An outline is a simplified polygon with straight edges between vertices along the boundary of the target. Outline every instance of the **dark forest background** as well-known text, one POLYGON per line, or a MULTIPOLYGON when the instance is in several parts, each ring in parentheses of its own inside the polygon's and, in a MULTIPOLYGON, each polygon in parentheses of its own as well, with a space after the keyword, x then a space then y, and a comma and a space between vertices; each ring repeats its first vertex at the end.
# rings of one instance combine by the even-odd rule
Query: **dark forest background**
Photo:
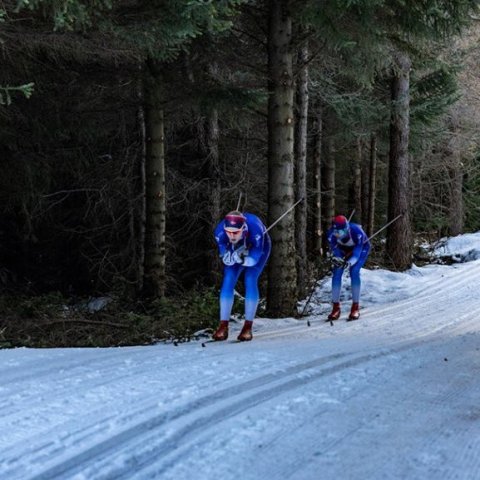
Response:
POLYGON ((256 1, 0 0, 0 272, 1 341, 2 346, 110 345, 149 343, 160 338, 189 339, 196 330, 217 324, 217 294, 222 274, 212 235, 216 223, 240 201, 241 209, 255 213, 269 225, 300 198, 305 199, 271 232, 274 246, 269 272, 262 277, 262 293, 268 300, 258 313, 279 316, 295 315, 297 301, 308 296, 315 282, 329 271, 323 236, 333 214, 350 215, 371 234, 398 217, 376 240, 368 266, 404 270, 426 259, 420 242, 480 229, 479 91, 478 14, 476 1, 260 0, 256 1), (103 297, 102 309, 91 301, 103 297))

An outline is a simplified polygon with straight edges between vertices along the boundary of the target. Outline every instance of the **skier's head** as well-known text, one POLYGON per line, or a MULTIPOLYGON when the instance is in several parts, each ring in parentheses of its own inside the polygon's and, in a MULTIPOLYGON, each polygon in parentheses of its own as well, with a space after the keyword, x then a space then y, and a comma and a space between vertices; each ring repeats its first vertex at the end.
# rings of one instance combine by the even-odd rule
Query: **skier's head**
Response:
POLYGON ((350 235, 350 226, 348 221, 346 217, 342 215, 338 215, 333 218, 332 221, 333 232, 336 237, 341 239, 346 237, 350 235))
POLYGON ((243 237, 243 233, 246 228, 246 218, 241 212, 237 211, 232 211, 227 214, 224 219, 224 229, 229 239, 230 243, 235 244, 239 242, 243 237))

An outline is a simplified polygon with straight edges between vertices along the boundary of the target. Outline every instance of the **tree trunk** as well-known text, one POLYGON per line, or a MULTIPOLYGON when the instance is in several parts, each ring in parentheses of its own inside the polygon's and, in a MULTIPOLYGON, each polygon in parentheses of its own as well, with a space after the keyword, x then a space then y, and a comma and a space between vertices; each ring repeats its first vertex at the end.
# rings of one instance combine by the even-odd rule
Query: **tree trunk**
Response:
MULTIPOLYGON (((292 23, 287 0, 270 0, 269 5, 268 61, 269 94, 268 107, 268 150, 269 186, 268 191, 269 223, 271 224, 294 204, 293 178, 293 100, 294 92, 291 49, 292 23)), ((273 247, 269 263, 268 308, 271 316, 294 316, 297 298, 296 291, 295 247, 294 226, 294 211, 290 213, 270 231, 273 247)))
POLYGON ((361 180, 361 213, 362 213, 360 221, 366 231, 368 224, 369 201, 370 195, 370 157, 367 153, 369 149, 367 147, 367 142, 362 139, 361 142, 362 147, 361 180))
POLYGON ((304 66, 308 59, 308 47, 305 46, 300 49, 298 57, 298 64, 301 69, 298 76, 297 89, 297 116, 295 136, 295 162, 296 184, 296 199, 304 198, 306 200, 300 203, 296 208, 295 213, 295 218, 297 262, 297 278, 298 294, 300 298, 303 298, 306 292, 307 278, 307 212, 308 202, 306 201, 307 195, 307 185, 306 181, 307 171, 307 136, 308 102, 308 67, 304 66))
MULTIPOLYGON (((322 176, 323 184, 323 188, 325 199, 324 206, 325 210, 324 214, 323 229, 325 233, 330 227, 332 219, 335 215, 335 151, 333 141, 331 138, 328 142, 328 146, 323 167, 323 172, 322 176)), ((324 247, 325 243, 326 239, 324 239, 324 247)))
POLYGON ((210 190, 211 194, 211 212, 212 226, 218 222, 222 213, 221 210, 221 201, 220 194, 221 190, 220 179, 219 150, 219 131, 218 110, 214 108, 209 114, 207 121, 207 143, 209 163, 211 186, 210 190))
POLYGON ((315 139, 313 155, 314 171, 314 186, 315 196, 314 219, 314 253, 319 256, 323 256, 323 239, 322 216, 322 145, 323 141, 322 136, 322 107, 319 106, 316 113, 316 118, 315 139))
POLYGON ((206 120, 205 137, 205 142, 207 158, 207 166, 209 174, 209 184, 208 188, 210 200, 209 213, 208 235, 210 251, 213 252, 209 257, 208 261, 209 265, 209 272, 212 272, 212 281, 216 277, 215 273, 222 271, 221 264, 217 254, 217 247, 213 235, 213 228, 220 220, 222 215, 220 202, 221 200, 220 168, 219 159, 219 131, 218 110, 214 108, 208 112, 206 120))
POLYGON ((463 187, 463 178, 464 174, 463 169, 463 165, 460 156, 460 149, 455 137, 458 135, 458 132, 454 132, 452 155, 449 162, 450 184, 449 220, 449 233, 452 237, 463 233, 464 225, 464 218, 463 187))
POLYGON ((451 177, 450 208, 449 216, 450 220, 449 231, 451 236, 455 236, 463 233, 464 225, 464 219, 463 196, 462 192, 463 186, 463 171, 460 165, 452 165, 451 172, 451 177))
MULTIPOLYGON (((196 133, 198 140, 198 149, 203 161, 202 175, 207 183, 206 195, 207 199, 206 219, 204 229, 204 236, 209 254, 205 258, 204 264, 199 266, 206 269, 212 283, 217 283, 220 279, 222 268, 222 264, 217 254, 217 246, 213 234, 213 229, 220 220, 222 215, 220 203, 221 199, 221 189, 219 155, 219 127, 218 110, 214 105, 209 105, 203 115, 195 121, 196 133)), ((186 54, 183 58, 187 78, 194 87, 196 80, 192 67, 190 56, 186 54)), ((219 66, 217 62, 211 61, 207 67, 209 76, 211 81, 218 81, 219 66)), ((213 43, 209 36, 209 41, 213 43)))
POLYGON ((139 165, 138 167, 140 180, 140 205, 138 217, 138 223, 137 256, 138 260, 137 271, 137 293, 141 293, 144 288, 145 256, 145 239, 146 217, 146 134, 144 90, 142 81, 138 87, 139 106, 137 114, 141 146, 139 165))
POLYGON ((375 199, 376 197, 376 182, 377 160, 377 139, 375 134, 372 133, 370 141, 370 156, 369 177, 368 200, 368 210, 367 231, 367 235, 370 237, 374 232, 375 199))
POLYGON ((357 219, 358 223, 362 223, 362 166, 362 140, 358 136, 356 146, 357 144, 356 154, 354 158, 353 166, 352 179, 353 177, 352 188, 353 206, 355 214, 355 219, 357 219))
POLYGON ((147 79, 145 96, 146 104, 145 114, 146 126, 146 216, 145 245, 145 279, 144 284, 147 295, 155 297, 164 297, 166 286, 166 276, 165 272, 166 258, 165 243, 166 209, 165 171, 164 118, 161 103, 162 93, 158 77, 151 76, 147 79))
POLYGON ((402 53, 397 53, 395 57, 396 66, 392 83, 391 97, 392 95, 390 137, 389 180, 388 203, 388 220, 390 221, 400 215, 398 219, 389 226, 387 231, 386 260, 398 270, 403 271, 412 266, 412 236, 409 210, 410 206, 409 177, 409 101, 410 97, 409 86, 409 81, 411 62, 408 56, 402 53))

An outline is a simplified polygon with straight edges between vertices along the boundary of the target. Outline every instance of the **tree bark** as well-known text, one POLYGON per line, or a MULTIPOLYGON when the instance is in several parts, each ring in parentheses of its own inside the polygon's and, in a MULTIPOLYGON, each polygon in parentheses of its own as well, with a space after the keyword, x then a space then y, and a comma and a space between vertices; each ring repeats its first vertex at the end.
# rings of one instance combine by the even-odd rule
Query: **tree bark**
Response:
POLYGON ((369 203, 370 193, 370 165, 369 146, 367 140, 361 139, 362 149, 361 172, 361 213, 362 213, 360 221, 366 231, 368 224, 369 203))
MULTIPOLYGON (((221 184, 219 150, 219 122, 218 109, 213 105, 209 105, 195 123, 195 133, 198 139, 197 147, 201 156, 203 164, 202 173, 202 178, 206 181, 207 187, 206 191, 207 203, 204 229, 204 233, 209 254, 205 258, 205 262, 201 267, 206 269, 212 283, 216 283, 220 280, 222 269, 222 264, 217 255, 217 246, 213 234, 213 229, 220 220, 222 215, 220 203, 221 199, 221 184)), ((183 57, 185 64, 186 76, 193 87, 197 81, 191 62, 190 56, 188 54, 183 57)), ((218 62, 212 61, 207 65, 207 70, 210 81, 217 81, 219 71, 218 62)))
POLYGON ((409 105, 410 95, 409 88, 411 61, 406 54, 398 52, 395 56, 395 71, 392 81, 391 98, 392 102, 391 107, 390 142, 388 206, 388 221, 392 220, 400 215, 402 216, 389 226, 387 230, 386 261, 398 270, 403 271, 412 266, 412 236, 409 210, 410 206, 409 157, 408 151, 409 143, 409 105))
POLYGON ((449 163, 450 185, 449 219, 449 233, 452 237, 463 233, 464 227, 464 214, 463 189, 463 177, 464 175, 463 166, 460 155, 460 147, 457 143, 457 138, 459 134, 457 129, 455 127, 452 142, 451 155, 449 163))
MULTIPOLYGON (((324 196, 325 198, 324 205, 325 211, 324 213, 323 230, 325 233, 330 227, 332 219, 335 215, 335 150, 333 141, 331 138, 328 142, 328 146, 323 167, 323 172, 322 176, 324 196)), ((324 239, 324 247, 325 243, 326 239, 324 239)))
POLYGON ((367 231, 367 235, 370 237, 374 232, 375 201, 376 197, 376 183, 377 161, 377 139, 375 134, 372 134, 370 141, 370 154, 369 177, 368 200, 368 210, 367 231))
POLYGON ((319 106, 316 113, 316 118, 315 139, 313 155, 314 173, 314 187, 315 195, 314 218, 314 253, 319 256, 323 256, 323 239, 322 216, 322 143, 323 145, 322 130, 323 126, 322 121, 322 107, 319 106))
POLYGON ((362 163, 363 153, 362 142, 359 136, 356 143, 357 148, 355 157, 354 157, 352 177, 353 179, 352 187, 352 191, 354 214, 355 219, 357 219, 358 223, 362 223, 362 163))
POLYGON ((145 106, 144 95, 145 91, 143 82, 139 82, 138 92, 139 104, 137 115, 139 127, 139 131, 141 146, 139 165, 138 167, 140 180, 140 205, 138 219, 137 260, 138 258, 137 273, 137 293, 141 293, 144 288, 145 262, 145 239, 146 217, 146 147, 146 133, 145 106))
POLYGON ((298 294, 301 299, 306 294, 307 278, 307 212, 308 202, 306 201, 307 195, 307 134, 308 112, 308 67, 304 66, 308 59, 308 46, 304 45, 300 50, 298 56, 298 64, 301 69, 298 76, 297 85, 297 117, 295 133, 295 155, 296 199, 304 198, 306 200, 300 203, 296 208, 295 213, 295 218, 297 261, 297 278, 298 294))
POLYGON ((161 103, 162 93, 160 80, 155 76, 147 77, 145 94, 146 106, 145 110, 146 130, 146 218, 145 241, 145 279, 144 284, 147 295, 155 297, 164 297, 166 288, 166 259, 165 240, 166 218, 165 159, 164 116, 161 103))
MULTIPOLYGON (((292 24, 288 0, 270 0, 269 6, 268 59, 269 98, 268 103, 268 166, 269 170, 268 207, 268 216, 270 225, 294 204, 293 177, 293 105, 294 89, 292 69, 291 39, 292 35, 292 24)), ((294 222, 294 211, 290 213, 270 231, 273 247, 269 263, 268 308, 272 316, 294 316, 297 298, 296 293, 296 280, 294 222)))
POLYGON ((217 247, 213 235, 213 227, 220 221, 222 213, 221 210, 221 194, 219 148, 219 127, 218 110, 214 108, 208 112, 205 122, 206 126, 205 131, 205 142, 207 158, 207 166, 209 174, 209 186, 208 188, 210 197, 208 234, 210 251, 213 252, 209 257, 209 270, 213 281, 216 276, 216 272, 221 272, 221 263, 217 254, 217 247))
POLYGON ((451 166, 451 179, 450 206, 449 218, 450 216, 449 229, 450 235, 454 236, 462 234, 464 229, 464 218, 463 197, 462 193, 463 185, 463 171, 459 164, 451 166))

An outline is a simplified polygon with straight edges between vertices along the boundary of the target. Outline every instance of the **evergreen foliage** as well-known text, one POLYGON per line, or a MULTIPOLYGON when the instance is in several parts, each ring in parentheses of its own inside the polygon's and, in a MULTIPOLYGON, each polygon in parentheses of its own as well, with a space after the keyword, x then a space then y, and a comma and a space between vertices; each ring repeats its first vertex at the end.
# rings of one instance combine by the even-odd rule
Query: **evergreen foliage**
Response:
POLYGON ((460 95, 457 84, 455 69, 444 65, 433 71, 428 72, 412 82, 412 94, 411 107, 412 123, 418 122, 424 125, 430 125, 435 121, 442 117, 440 116, 446 113, 447 109, 459 99, 460 95))
POLYGON ((26 84, 12 87, 8 85, 0 87, 0 105, 4 105, 9 106, 12 102, 12 95, 14 92, 18 92, 24 95, 25 98, 30 98, 33 93, 34 89, 34 83, 33 82, 26 84))
POLYGON ((100 18, 106 10, 110 10, 114 0, 88 0, 84 1, 80 0, 18 0, 15 12, 21 12, 22 10, 37 11, 41 13, 45 19, 53 21, 53 31, 64 31, 83 30, 92 26, 96 20, 100 18))
MULTIPOLYGON (((135 299, 139 257, 138 242, 142 204, 141 78, 147 61, 155 64, 163 85, 166 126, 167 254, 168 302, 146 321, 140 309, 121 318, 136 325, 169 317, 172 325, 180 325, 182 314, 195 318, 195 326, 206 326, 205 318, 215 318, 215 289, 210 290, 208 306, 188 296, 198 283, 212 287, 206 259, 214 254, 211 242, 210 194, 213 182, 205 147, 205 130, 210 113, 219 116, 219 165, 216 173, 222 210, 234 209, 242 190, 247 209, 267 219, 267 145, 266 120, 267 90, 265 1, 96 0, 17 0, 2 3, 2 66, 0 87, 0 289, 13 295, 29 295, 60 291, 63 296, 111 294, 122 299, 135 299), (177 292, 181 292, 198 311, 180 307, 177 292)), ((389 83, 394 49, 401 48, 412 57, 410 147, 416 231, 439 236, 448 233, 454 152, 459 152, 464 171, 465 229, 479 229, 480 182, 479 139, 475 131, 476 119, 463 109, 455 122, 453 112, 463 100, 461 69, 476 51, 469 46, 449 53, 444 39, 461 30, 476 7, 476 1, 341 0, 290 2, 298 33, 292 38, 295 49, 308 39, 311 119, 320 104, 324 110, 323 125, 324 144, 332 140, 337 167, 337 207, 347 214, 353 209, 348 196, 358 138, 368 139, 373 132, 378 136, 377 227, 385 224, 389 110, 389 83), (461 149, 448 143, 456 131, 466 141, 461 149)), ((310 158, 315 132, 311 121, 308 141, 310 158)), ((89 332, 82 341, 94 344, 89 332)), ((469 76, 477 75, 469 66, 469 76)))

